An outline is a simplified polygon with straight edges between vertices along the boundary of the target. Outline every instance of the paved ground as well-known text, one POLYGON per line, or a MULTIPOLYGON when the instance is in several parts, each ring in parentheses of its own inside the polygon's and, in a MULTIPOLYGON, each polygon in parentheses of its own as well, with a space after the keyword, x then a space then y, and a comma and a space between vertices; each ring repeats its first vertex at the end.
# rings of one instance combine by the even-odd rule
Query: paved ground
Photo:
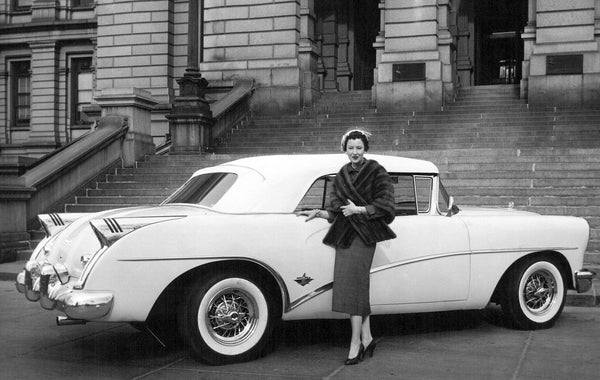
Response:
POLYGON ((194 361, 183 347, 164 348, 146 334, 139 332, 126 324, 93 324, 57 327, 53 318, 60 313, 42 310, 38 304, 26 301, 14 288, 12 281, 0 281, 0 358, 1 378, 12 379, 74 379, 189 379, 454 379, 598 379, 600 374, 600 307, 567 307, 553 329, 534 331, 516 331, 503 326, 498 308, 491 307, 481 312, 460 312, 417 315, 373 317, 373 330, 379 342, 374 356, 356 366, 347 367, 342 364, 350 334, 347 321, 310 321, 285 323, 277 336, 278 346, 270 355, 252 362, 216 367, 207 366, 194 361))

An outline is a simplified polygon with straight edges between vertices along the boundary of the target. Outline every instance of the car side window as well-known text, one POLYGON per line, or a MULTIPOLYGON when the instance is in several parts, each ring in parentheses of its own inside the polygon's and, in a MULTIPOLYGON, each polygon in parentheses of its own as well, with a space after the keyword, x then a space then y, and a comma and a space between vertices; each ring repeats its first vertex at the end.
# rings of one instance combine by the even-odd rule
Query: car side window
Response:
POLYGON ((391 176, 394 188, 396 215, 417 215, 417 210, 415 192, 414 180, 412 175, 407 175, 391 174, 391 176))
MULTIPOLYGON (((390 174, 394 188, 396 215, 414 215, 429 212, 431 205, 432 177, 418 176, 403 174, 390 174)), ((318 179, 311 186, 297 206, 295 211, 308 210, 317 208, 323 209, 329 206, 330 199, 329 195, 331 191, 332 187, 333 176, 326 176, 318 179)))
POLYGON ((326 176, 318 179, 314 182, 302 199, 298 205, 295 211, 307 210, 316 209, 325 209, 329 204, 329 194, 331 190, 332 176, 326 176))

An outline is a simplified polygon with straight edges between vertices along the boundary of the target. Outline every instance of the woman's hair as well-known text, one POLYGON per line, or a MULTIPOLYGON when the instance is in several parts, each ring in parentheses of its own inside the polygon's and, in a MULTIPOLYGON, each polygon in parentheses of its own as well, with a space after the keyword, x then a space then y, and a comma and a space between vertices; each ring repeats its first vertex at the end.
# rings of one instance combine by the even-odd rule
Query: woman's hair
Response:
POLYGON ((347 145, 348 140, 359 139, 363 142, 364 146, 365 152, 369 150, 369 145, 368 138, 372 135, 369 132, 357 129, 352 129, 354 130, 350 130, 343 135, 341 141, 341 149, 344 153, 346 151, 347 145))

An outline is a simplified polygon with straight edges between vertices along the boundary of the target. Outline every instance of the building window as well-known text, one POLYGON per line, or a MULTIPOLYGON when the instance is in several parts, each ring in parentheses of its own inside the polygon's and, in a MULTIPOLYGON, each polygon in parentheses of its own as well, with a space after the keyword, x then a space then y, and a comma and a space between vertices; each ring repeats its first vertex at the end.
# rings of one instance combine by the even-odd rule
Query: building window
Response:
POLYGON ((31 8, 33 1, 34 0, 13 0, 12 5, 13 3, 13 10, 16 11, 29 11, 31 8))
POLYGON ((30 61, 19 61, 12 63, 12 68, 11 70, 13 74, 12 89, 11 93, 12 95, 11 103, 13 104, 12 120, 15 127, 28 127, 30 123, 31 101, 31 84, 30 61))
POLYGON ((89 124, 90 122, 83 111, 83 107, 90 105, 92 100, 93 85, 92 72, 92 61, 91 57, 87 57, 83 58, 73 58, 71 62, 71 102, 70 106, 71 112, 71 125, 80 125, 89 124))
POLYGON ((94 5, 94 0, 73 0, 73 7, 90 7, 94 5))

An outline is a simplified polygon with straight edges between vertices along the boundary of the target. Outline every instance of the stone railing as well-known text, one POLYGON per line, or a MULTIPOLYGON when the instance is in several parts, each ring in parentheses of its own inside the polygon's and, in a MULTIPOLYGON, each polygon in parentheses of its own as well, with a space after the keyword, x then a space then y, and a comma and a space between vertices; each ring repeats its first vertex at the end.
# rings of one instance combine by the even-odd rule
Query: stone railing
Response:
POLYGON ((63 200, 72 196, 75 192, 102 172, 122 162, 122 148, 128 129, 126 116, 108 116, 100 119, 98 127, 56 151, 40 159, 21 176, 4 176, 0 185, 0 261, 11 261, 15 259, 17 250, 25 248, 29 239, 28 230, 37 224, 37 214, 57 209, 63 200))
POLYGON ((154 154, 154 146, 150 132, 151 124, 151 110, 157 103, 148 91, 135 88, 114 88, 98 91, 95 95, 95 100, 101 108, 103 116, 99 119, 97 128, 65 146, 40 159, 20 176, 0 175, 0 261, 15 260, 17 250, 21 249, 23 244, 28 244, 29 236, 28 231, 37 226, 37 215, 43 213, 61 211, 62 204, 79 190, 93 180, 100 174, 116 166, 130 167, 146 155, 154 154))
POLYGON ((211 105, 211 109, 215 122, 212 128, 212 146, 218 145, 221 140, 225 137, 240 123, 248 118, 251 112, 250 98, 255 88, 254 80, 239 80, 233 87, 224 97, 211 105))

